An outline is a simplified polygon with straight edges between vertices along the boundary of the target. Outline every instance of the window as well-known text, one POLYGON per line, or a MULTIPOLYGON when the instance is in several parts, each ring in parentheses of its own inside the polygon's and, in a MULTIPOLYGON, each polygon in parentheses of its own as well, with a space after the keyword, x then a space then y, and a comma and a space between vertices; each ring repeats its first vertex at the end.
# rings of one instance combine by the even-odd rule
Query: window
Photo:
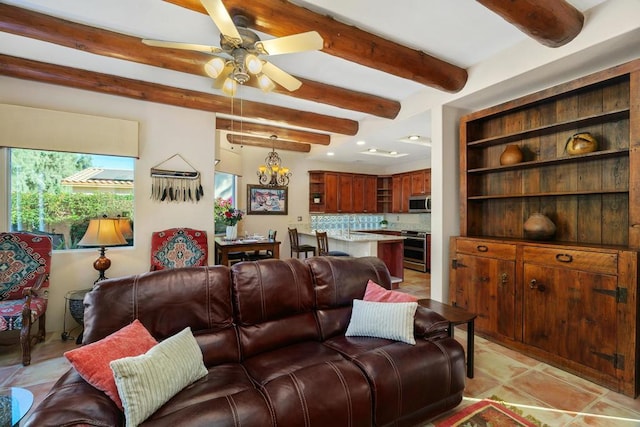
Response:
MULTIPOLYGON (((214 198, 231 199, 233 207, 237 207, 236 180, 237 182, 236 175, 223 172, 214 172, 214 198)), ((217 221, 215 224, 215 234, 225 233, 226 225, 217 221)))
MULTIPOLYGON (((10 148, 10 230, 42 233, 51 236, 56 250, 77 248, 77 242, 82 238, 91 219, 100 217, 104 215, 132 219, 134 208, 134 158, 123 157, 70 153, 10 148)), ((129 245, 133 245, 133 235, 125 235, 129 245)))

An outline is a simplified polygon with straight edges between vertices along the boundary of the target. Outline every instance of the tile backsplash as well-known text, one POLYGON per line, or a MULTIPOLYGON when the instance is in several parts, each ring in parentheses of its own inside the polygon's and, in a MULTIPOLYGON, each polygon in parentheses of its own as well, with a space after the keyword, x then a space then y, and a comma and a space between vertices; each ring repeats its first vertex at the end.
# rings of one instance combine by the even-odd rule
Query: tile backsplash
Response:
POLYGON ((324 214, 310 215, 309 229, 331 232, 338 232, 377 229, 381 229, 380 221, 387 219, 389 229, 396 230, 409 229, 407 230, 430 231, 430 214, 402 214, 398 215, 392 214, 324 214))

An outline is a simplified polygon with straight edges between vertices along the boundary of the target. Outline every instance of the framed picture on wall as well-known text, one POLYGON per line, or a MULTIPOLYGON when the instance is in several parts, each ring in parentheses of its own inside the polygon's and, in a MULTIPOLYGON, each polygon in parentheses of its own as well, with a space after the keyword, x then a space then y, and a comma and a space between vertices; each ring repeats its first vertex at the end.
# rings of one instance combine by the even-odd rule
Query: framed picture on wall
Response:
POLYGON ((287 215, 288 211, 288 187, 268 187, 256 185, 247 185, 247 214, 282 215, 287 215))

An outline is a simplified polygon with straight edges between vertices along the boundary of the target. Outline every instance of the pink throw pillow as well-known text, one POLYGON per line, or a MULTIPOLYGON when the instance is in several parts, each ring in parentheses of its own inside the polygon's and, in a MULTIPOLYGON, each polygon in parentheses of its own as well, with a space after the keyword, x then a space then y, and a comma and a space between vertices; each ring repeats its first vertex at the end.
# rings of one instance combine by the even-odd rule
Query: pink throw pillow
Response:
POLYGON ((406 293, 386 289, 369 279, 363 300, 365 301, 384 302, 415 302, 419 299, 414 296, 406 293))
POLYGON ((117 390, 113 372, 110 367, 110 361, 127 357, 138 356, 145 353, 158 343, 140 321, 136 319, 130 325, 126 326, 103 339, 63 353, 80 375, 91 385, 107 394, 122 411, 123 406, 117 390))

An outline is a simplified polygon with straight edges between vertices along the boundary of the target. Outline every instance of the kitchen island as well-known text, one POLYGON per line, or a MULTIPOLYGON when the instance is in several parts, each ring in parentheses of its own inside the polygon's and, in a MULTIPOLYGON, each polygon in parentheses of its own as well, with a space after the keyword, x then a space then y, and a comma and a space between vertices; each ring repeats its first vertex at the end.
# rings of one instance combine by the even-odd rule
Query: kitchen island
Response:
MULTIPOLYGON (((392 277, 392 281, 395 286, 404 279, 403 265, 404 237, 393 235, 387 235, 364 232, 351 231, 343 233, 328 232, 329 245, 329 249, 333 251, 340 251, 345 252, 354 257, 375 256, 381 259, 386 265, 392 277)), ((309 244, 317 247, 317 242, 315 231, 298 230, 300 244, 309 244)))

